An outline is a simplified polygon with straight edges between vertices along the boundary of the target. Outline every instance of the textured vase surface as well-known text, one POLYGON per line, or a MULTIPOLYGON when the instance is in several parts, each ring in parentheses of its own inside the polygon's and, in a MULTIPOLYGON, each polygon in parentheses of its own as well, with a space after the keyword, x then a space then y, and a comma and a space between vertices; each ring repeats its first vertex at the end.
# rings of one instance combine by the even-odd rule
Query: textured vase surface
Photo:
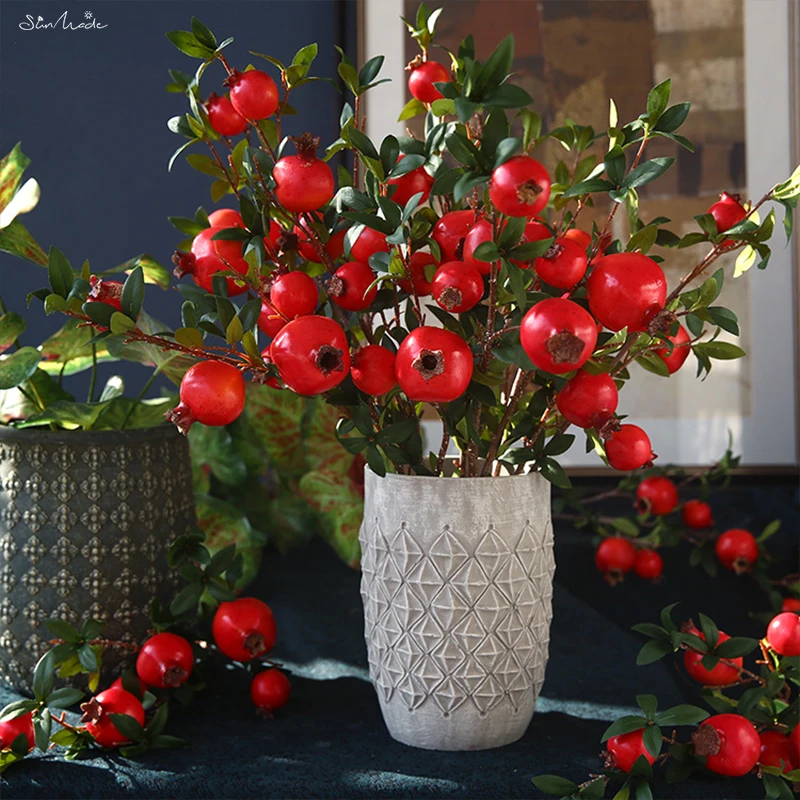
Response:
POLYGON ((365 482, 365 512, 360 537, 362 552, 362 593, 370 672, 389 733, 400 742, 421 748, 443 750, 477 750, 502 746, 520 738, 528 727, 543 680, 547 661, 554 567, 549 483, 537 475, 490 478, 440 478, 392 475, 380 478, 367 468, 365 482))
MULTIPOLYGON (((54 616, 76 625, 89 616, 106 622, 104 636, 112 640, 141 641, 150 625, 149 605, 154 597, 167 602, 175 592, 175 575, 166 565, 166 550, 174 537, 188 533, 194 521, 194 501, 187 441, 170 424, 151 429, 99 432, 0 429, 0 682, 29 694, 33 668, 52 636, 43 621, 54 616)), ((106 650, 104 665, 111 668, 117 659, 113 650, 106 650)))

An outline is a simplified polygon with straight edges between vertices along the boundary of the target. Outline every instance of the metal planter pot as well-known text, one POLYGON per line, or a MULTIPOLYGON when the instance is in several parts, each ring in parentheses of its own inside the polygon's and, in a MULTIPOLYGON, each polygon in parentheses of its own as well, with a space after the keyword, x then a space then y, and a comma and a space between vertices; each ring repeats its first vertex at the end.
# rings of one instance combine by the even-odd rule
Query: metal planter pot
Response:
MULTIPOLYGON (((166 563, 166 551, 173 538, 188 533, 194 521, 194 499, 187 441, 171 425, 128 431, 90 432, 0 428, 0 682, 30 694, 33 667, 52 637, 43 620, 54 616, 75 624, 90 616, 107 622, 104 635, 111 640, 140 641, 150 627, 149 606, 154 597, 167 602, 175 591, 175 576, 166 563)), ((114 666, 114 649, 106 652, 105 666, 114 666)))
POLYGON ((543 680, 547 661, 554 567, 550 510, 550 484, 538 475, 490 478, 439 478, 393 475, 381 478, 366 469, 365 514, 360 536, 362 551, 362 592, 370 672, 388 730, 395 739, 411 746, 440 750, 477 750, 503 746, 519 739, 528 727, 543 680))

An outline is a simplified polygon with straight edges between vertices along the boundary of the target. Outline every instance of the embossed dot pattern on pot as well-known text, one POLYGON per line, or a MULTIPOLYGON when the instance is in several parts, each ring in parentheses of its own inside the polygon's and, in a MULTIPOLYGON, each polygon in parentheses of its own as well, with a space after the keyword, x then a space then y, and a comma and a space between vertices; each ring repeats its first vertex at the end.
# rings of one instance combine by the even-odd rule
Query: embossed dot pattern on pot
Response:
MULTIPOLYGON (((134 640, 144 638, 149 624, 149 605, 154 596, 168 602, 174 590, 173 576, 166 565, 165 553, 171 539, 187 533, 195 518, 187 442, 168 425, 158 429, 101 433, 0 430, 0 681, 23 691, 29 691, 33 666, 52 637, 43 620, 57 616, 75 625, 90 616, 106 621, 108 638, 134 640)), ((106 660, 113 667, 113 656, 106 660)))

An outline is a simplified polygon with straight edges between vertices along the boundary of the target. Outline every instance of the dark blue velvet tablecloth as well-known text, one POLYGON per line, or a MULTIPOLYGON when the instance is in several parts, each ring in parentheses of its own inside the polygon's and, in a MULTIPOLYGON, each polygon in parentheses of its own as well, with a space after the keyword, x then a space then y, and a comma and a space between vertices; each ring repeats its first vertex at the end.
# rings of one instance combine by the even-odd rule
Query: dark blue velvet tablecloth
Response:
MULTIPOLYGON (((697 700, 696 692, 668 661, 637 668, 634 661, 642 640, 629 629, 636 621, 655 620, 661 607, 680 599, 683 618, 702 611, 736 634, 763 636, 763 622, 747 617, 750 611, 767 611, 764 599, 750 580, 726 574, 713 580, 686 565, 685 551, 667 553, 664 582, 655 586, 632 578, 611 590, 593 569, 588 535, 557 524, 554 612, 547 677, 534 721, 521 741, 499 750, 473 753, 446 753, 415 750, 394 742, 385 731, 374 692, 367 679, 358 574, 341 565, 322 543, 284 557, 269 556, 252 593, 270 602, 280 627, 274 658, 292 670, 292 702, 271 721, 254 716, 243 671, 221 670, 210 677, 209 688, 189 710, 174 713, 168 731, 192 742, 187 749, 152 752, 133 762, 111 754, 68 763, 56 754, 34 756, 10 768, 0 780, 2 800, 17 798, 235 798, 368 797, 495 798, 544 796, 530 782, 535 774, 556 773, 580 782, 599 769, 600 736, 610 720, 634 706, 636 693, 656 693, 662 707, 697 700)), ((783 533, 771 540, 776 557, 788 568, 797 563, 797 535, 800 530, 797 489, 789 484, 740 484, 719 497, 715 511, 721 524, 760 528, 774 517, 783 519, 783 533)), ((761 798, 764 791, 755 777, 733 782, 710 777, 655 789, 659 798, 761 798)), ((16 698, 10 692, 0 692, 0 706, 16 698)))

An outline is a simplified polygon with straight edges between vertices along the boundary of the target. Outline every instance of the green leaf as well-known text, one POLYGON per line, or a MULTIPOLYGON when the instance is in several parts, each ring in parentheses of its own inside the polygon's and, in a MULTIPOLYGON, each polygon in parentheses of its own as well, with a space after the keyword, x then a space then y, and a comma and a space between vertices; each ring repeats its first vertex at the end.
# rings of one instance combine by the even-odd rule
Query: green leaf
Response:
POLYGON ((217 40, 213 33, 199 20, 193 16, 191 22, 192 32, 195 38, 201 45, 214 50, 217 46, 217 40))
POLYGON ((643 742, 650 755, 656 758, 660 754, 663 740, 662 737, 662 732, 658 726, 653 725, 645 728, 643 736, 643 742))
POLYGON ((668 709, 656 715, 655 720, 656 724, 663 727, 695 724, 701 722, 709 717, 709 713, 703 709, 696 706, 685 704, 681 704, 668 709))
POLYGON ((650 352, 644 352, 635 359, 637 364, 646 370, 662 377, 669 377, 669 370, 665 362, 657 354, 650 352))
POLYGON ((709 316, 712 322, 728 332, 738 336, 739 332, 738 318, 734 312, 724 307, 718 306, 713 306, 706 309, 709 316))
POLYGON ((7 722, 33 710, 38 707, 38 701, 29 699, 22 699, 13 702, 5 706, 0 713, 0 722, 7 722))
POLYGON ((605 742, 612 737, 642 729, 647 726, 648 720, 641 716, 626 715, 619 718, 606 729, 601 738, 601 742, 605 742))
POLYGON ((30 165, 30 159, 21 151, 21 142, 18 142, 12 149, 0 162, 0 212, 4 209, 11 201, 16 192, 25 170, 30 165))
POLYGON ((744 350, 736 345, 725 342, 716 341, 699 343, 693 346, 693 350, 703 353, 707 357, 720 360, 731 360, 744 357, 746 354, 744 350))
POLYGON ((715 655, 726 659, 739 657, 747 655, 757 649, 759 645, 757 640, 744 637, 731 637, 723 642, 719 643, 715 649, 715 655))
POLYGON ((144 274, 142 269, 139 265, 130 273, 123 286, 121 297, 121 309, 123 314, 133 321, 137 318, 141 309, 144 297, 144 274))
POLYGON ((655 180, 665 173, 674 162, 675 158, 655 158, 641 164, 633 170, 626 176, 621 188, 626 190, 639 187, 655 180))
POLYGON ((80 690, 68 687, 62 687, 52 692, 47 699, 47 706, 53 708, 60 708, 64 709, 74 705, 81 701, 84 697, 84 693, 80 690))
POLYGON ((474 259, 484 262, 492 262, 498 260, 501 254, 494 242, 483 242, 476 247, 473 254, 474 259))
POLYGON ((174 616, 178 617, 195 610, 204 591, 204 586, 200 583, 191 583, 178 593, 172 601, 170 605, 170 611, 174 616))
POLYGON ((688 116, 691 104, 687 101, 670 107, 661 115, 654 129, 660 132, 672 132, 681 126, 688 116))
POLYGON ((653 695, 638 695, 636 698, 637 703, 642 710, 643 713, 646 718, 651 721, 653 720, 657 711, 658 702, 656 697, 653 695))
POLYGON ((427 113, 427 109, 423 103, 415 98, 411 98, 405 106, 399 116, 397 121, 405 121, 421 114, 427 113))
POLYGON ((99 274, 104 275, 125 273, 130 274, 139 267, 142 270, 145 283, 154 284, 165 290, 169 289, 171 284, 171 273, 167 269, 148 254, 141 254, 111 269, 99 274))
POLYGON ((35 667, 33 677, 33 690, 35 698, 40 701, 47 697, 52 689, 54 681, 54 663, 51 651, 48 651, 39 659, 35 667))
POLYGON ((670 644, 655 640, 651 640, 644 645, 639 652, 636 662, 637 666, 641 666, 649 664, 659 660, 672 652, 672 648, 670 644))
POLYGON ((536 787, 547 794, 556 795, 561 797, 568 796, 575 794, 579 789, 578 785, 571 781, 556 775, 541 775, 533 778, 532 781, 536 787))
POLYGON ((33 375, 41 359, 40 351, 32 347, 24 347, 19 350, 0 358, 0 390, 5 390, 13 388, 21 384, 33 375))
POLYGON ((99 666, 95 652, 89 644, 83 644, 78 651, 78 659, 81 665, 89 672, 96 672, 99 666))
POLYGON ((616 186, 607 180, 599 178, 591 178, 573 186, 563 193, 564 198, 583 196, 587 194, 599 192, 607 192, 614 189, 616 186))
POLYGON ((46 266, 48 262, 48 256, 19 220, 15 219, 6 227, 0 230, 0 250, 14 255, 41 266, 46 266))
POLYGON ((646 109, 651 120, 651 124, 655 123, 661 115, 666 111, 669 100, 671 89, 671 80, 667 79, 655 87, 648 93, 646 109))
POLYGON ((541 462, 538 467, 540 474, 550 482, 557 487, 567 489, 571 487, 571 483, 568 477, 558 462, 553 459, 548 457, 541 462))
POLYGON ((63 639, 67 642, 75 643, 81 640, 81 634, 70 624, 63 620, 54 618, 46 619, 47 627, 54 637, 63 639))
POLYGON ((384 55, 378 55, 368 60, 361 68, 358 74, 358 81, 360 86, 364 87, 372 83, 380 72, 384 62, 384 55))
POLYGON ((624 151, 620 145, 616 145, 609 150, 604 159, 604 167, 609 180, 616 186, 620 185, 624 179, 626 164, 626 159, 624 151))
POLYGON ((125 714, 113 713, 109 713, 110 720, 120 733, 128 739, 134 742, 141 741, 144 737, 144 730, 139 722, 131 716, 125 714))
POLYGON ((487 60, 474 87, 474 94, 479 95, 483 90, 500 85, 511 71, 514 54, 514 39, 513 34, 509 34, 496 48, 487 60))
POLYGON ((186 55, 206 60, 212 57, 214 53, 214 48, 202 44, 192 32, 176 30, 166 33, 167 38, 176 48, 186 55))
POLYGON ((642 228, 633 235, 628 242, 625 248, 626 252, 633 252, 638 251, 645 254, 655 245, 658 234, 658 228, 653 225, 649 225, 642 228))
POLYGON ((66 299, 68 296, 74 284, 75 276, 71 266, 65 255, 54 246, 50 248, 48 267, 49 283, 54 293, 66 299))
POLYGON ((9 312, 0 316, 0 353, 5 352, 17 339, 26 329, 26 324, 24 319, 19 315, 13 312, 9 312))

